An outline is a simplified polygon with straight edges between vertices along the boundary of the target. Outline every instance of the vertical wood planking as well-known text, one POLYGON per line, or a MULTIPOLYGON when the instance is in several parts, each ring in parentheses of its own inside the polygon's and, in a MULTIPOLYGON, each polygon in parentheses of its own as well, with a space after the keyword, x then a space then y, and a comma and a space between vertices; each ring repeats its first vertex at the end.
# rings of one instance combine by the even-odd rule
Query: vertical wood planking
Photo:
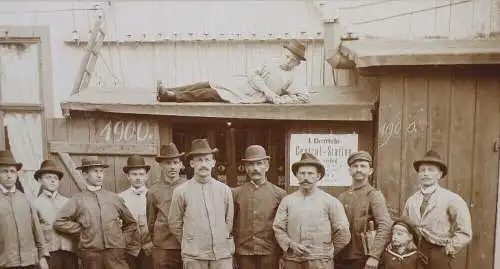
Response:
POLYGON ((483 78, 477 80, 476 89, 475 126, 474 141, 473 166, 470 185, 471 191, 471 204, 470 208, 472 220, 474 240, 470 248, 467 263, 467 268, 492 268, 494 243, 495 218, 496 204, 498 185, 498 154, 492 150, 494 142, 500 133, 500 90, 500 86, 498 78, 483 78))
POLYGON ((425 154, 427 146, 427 115, 428 93, 428 76, 413 76, 411 77, 406 77, 405 89, 405 102, 403 118, 401 126, 401 131, 403 143, 401 188, 400 199, 400 205, 404 206, 406 199, 410 197, 418 187, 418 180, 413 165, 413 161, 421 157, 425 154))
POLYGON ((402 142, 403 144, 401 133, 398 129, 401 130, 401 126, 403 103, 403 76, 387 76, 382 78, 380 92, 380 104, 378 122, 379 120, 379 140, 376 148, 377 152, 376 176, 378 180, 378 187, 383 193, 387 201, 387 205, 392 216, 398 216, 403 205, 400 205, 400 199, 398 195, 393 195, 400 192, 401 170, 402 142))

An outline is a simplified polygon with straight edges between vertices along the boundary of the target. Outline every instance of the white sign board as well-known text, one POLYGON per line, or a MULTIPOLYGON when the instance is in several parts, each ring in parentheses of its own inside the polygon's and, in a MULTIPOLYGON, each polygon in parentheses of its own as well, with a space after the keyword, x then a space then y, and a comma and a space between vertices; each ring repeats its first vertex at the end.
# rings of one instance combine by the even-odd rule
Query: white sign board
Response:
POLYGON ((347 159, 350 154, 358 150, 358 134, 292 134, 290 141, 290 186, 299 186, 298 181, 291 170, 292 164, 300 160, 302 153, 308 152, 316 156, 322 162, 325 167, 325 175, 322 180, 318 183, 318 186, 350 186, 353 182, 348 170, 347 159))

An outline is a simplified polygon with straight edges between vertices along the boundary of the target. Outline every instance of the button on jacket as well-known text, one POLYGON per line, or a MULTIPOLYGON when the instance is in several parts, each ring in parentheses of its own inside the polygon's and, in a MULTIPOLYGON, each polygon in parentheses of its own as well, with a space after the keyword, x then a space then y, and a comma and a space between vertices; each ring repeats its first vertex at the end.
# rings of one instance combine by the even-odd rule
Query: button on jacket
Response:
POLYGON ((390 232, 392 224, 392 221, 387 208, 385 200, 382 193, 372 187, 368 182, 355 188, 351 188, 340 195, 339 199, 344 206, 350 224, 351 236, 351 241, 347 247, 336 257, 340 260, 361 259, 367 257, 364 253, 360 233, 364 232, 369 220, 374 220, 376 232, 372 250, 367 255, 379 259, 389 241, 390 232))
POLYGON ((11 267, 20 267, 36 265, 41 257, 48 257, 49 254, 40 225, 39 220, 34 209, 26 198, 25 194, 13 188, 14 191, 6 190, 2 187, 0 190, 0 268, 11 267))
POLYGON ((235 206, 235 231, 236 253, 240 255, 273 255, 278 247, 272 227, 275 215, 280 202, 288 194, 283 190, 266 180, 262 185, 256 185, 252 182, 247 182, 233 190, 235 206))
POLYGON ((299 191, 293 193, 286 196, 281 203, 278 208, 273 227, 277 241, 285 253, 284 258, 288 260, 301 262, 306 260, 333 259, 335 253, 347 245, 350 239, 349 224, 345 213, 341 203, 334 197, 317 188, 312 194, 305 196, 299 191), (310 254, 301 256, 288 251, 292 242, 309 246, 310 254))
POLYGON ((146 210, 148 227, 151 234, 153 245, 158 248, 165 249, 173 249, 180 250, 180 243, 171 231, 168 225, 168 215, 174 189, 187 181, 184 179, 178 179, 178 180, 170 184, 166 182, 158 182, 150 188, 146 196, 147 202, 147 212, 146 210))
POLYGON ((55 230, 65 233, 72 234, 79 234, 80 241, 79 248, 83 250, 101 250, 111 248, 122 249, 126 248, 131 249, 137 248, 138 242, 135 235, 137 227, 137 223, 125 204, 124 200, 114 193, 107 190, 101 189, 96 191, 83 191, 78 193, 69 200, 58 213, 54 225, 55 230))
POLYGON ((54 231, 53 226, 57 213, 64 205, 69 200, 57 192, 51 193, 47 191, 43 191, 34 201, 34 206, 42 228, 49 251, 52 252, 59 250, 74 252, 76 248, 76 240, 67 235, 54 231))
POLYGON ((198 260, 218 260, 227 258, 231 258, 234 253, 234 242, 230 234, 233 224, 234 205, 231 188, 211 177, 206 183, 200 183, 194 178, 183 184, 177 187, 174 191, 168 219, 170 228, 172 232, 181 243, 181 249, 183 257, 198 260))

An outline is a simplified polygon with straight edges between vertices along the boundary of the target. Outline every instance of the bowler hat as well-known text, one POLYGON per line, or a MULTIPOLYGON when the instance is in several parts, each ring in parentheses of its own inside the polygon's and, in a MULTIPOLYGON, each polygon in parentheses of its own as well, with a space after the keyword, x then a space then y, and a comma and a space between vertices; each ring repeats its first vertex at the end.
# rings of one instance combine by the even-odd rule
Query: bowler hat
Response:
POLYGON ((429 150, 423 158, 418 160, 414 161, 413 165, 415 170, 418 172, 419 168, 421 164, 433 164, 439 167, 443 173, 442 177, 444 177, 447 175, 448 169, 447 165, 443 162, 441 158, 437 152, 433 150, 429 150))
POLYGON ((411 234, 416 245, 418 245, 419 237, 418 231, 417 230, 416 225, 412 220, 405 216, 402 216, 402 217, 394 221, 392 228, 393 227, 398 224, 406 228, 410 233, 411 234))
POLYGON ((348 157, 347 162, 349 166, 355 162, 356 161, 366 161, 370 163, 371 166, 372 162, 372 158, 371 154, 366 151, 361 150, 353 153, 348 157))
POLYGON ((107 168, 110 166, 102 163, 97 156, 88 156, 81 159, 81 166, 76 167, 76 169, 81 170, 92 167, 98 167, 107 168))
POLYGON ((288 44, 283 45, 283 47, 287 49, 303 61, 306 61, 305 55, 306 47, 304 44, 295 39, 293 39, 289 41, 288 44))
POLYGON ((0 165, 2 165, 15 166, 17 170, 20 170, 22 166, 22 163, 16 162, 10 150, 6 150, 4 151, 0 151, 0 165))
POLYGON ((195 139, 194 141, 193 139, 191 146, 191 151, 185 155, 188 159, 194 155, 212 154, 218 152, 218 148, 210 148, 209 144, 207 139, 195 139))
POLYGON ((317 167, 321 175, 321 178, 323 178, 325 174, 325 168, 323 164, 312 154, 307 152, 302 154, 301 159, 301 160, 292 164, 292 171, 295 176, 300 166, 308 165, 312 165, 317 167))
POLYGON ((50 160, 44 160, 41 164, 39 170, 35 171, 34 176, 34 178, 38 180, 42 175, 46 173, 55 174, 57 175, 59 179, 62 179, 64 173, 56 167, 54 161, 50 160))
POLYGON ((250 145, 245 151, 245 155, 243 159, 241 160, 244 162, 249 162, 262 160, 271 158, 268 156, 267 155, 265 150, 262 146, 258 145, 250 145))
POLYGON ((173 143, 168 143, 170 144, 161 147, 159 156, 155 157, 155 159, 157 162, 161 162, 163 160, 168 159, 179 158, 183 156, 184 156, 185 153, 184 152, 180 153, 179 152, 175 144, 173 143))
POLYGON ((124 174, 125 173, 129 173, 127 172, 131 169, 145 168, 148 173, 151 167, 151 166, 146 164, 144 158, 138 155, 136 155, 134 154, 127 159, 127 165, 123 167, 124 174))

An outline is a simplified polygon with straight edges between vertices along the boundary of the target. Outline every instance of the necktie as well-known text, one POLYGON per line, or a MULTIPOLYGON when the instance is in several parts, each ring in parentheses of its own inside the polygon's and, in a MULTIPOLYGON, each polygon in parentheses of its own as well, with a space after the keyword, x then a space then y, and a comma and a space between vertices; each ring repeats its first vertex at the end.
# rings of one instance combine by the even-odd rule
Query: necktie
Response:
POLYGON ((422 203, 420 207, 420 212, 422 217, 428 205, 429 199, 430 201, 431 194, 424 194, 422 203))

